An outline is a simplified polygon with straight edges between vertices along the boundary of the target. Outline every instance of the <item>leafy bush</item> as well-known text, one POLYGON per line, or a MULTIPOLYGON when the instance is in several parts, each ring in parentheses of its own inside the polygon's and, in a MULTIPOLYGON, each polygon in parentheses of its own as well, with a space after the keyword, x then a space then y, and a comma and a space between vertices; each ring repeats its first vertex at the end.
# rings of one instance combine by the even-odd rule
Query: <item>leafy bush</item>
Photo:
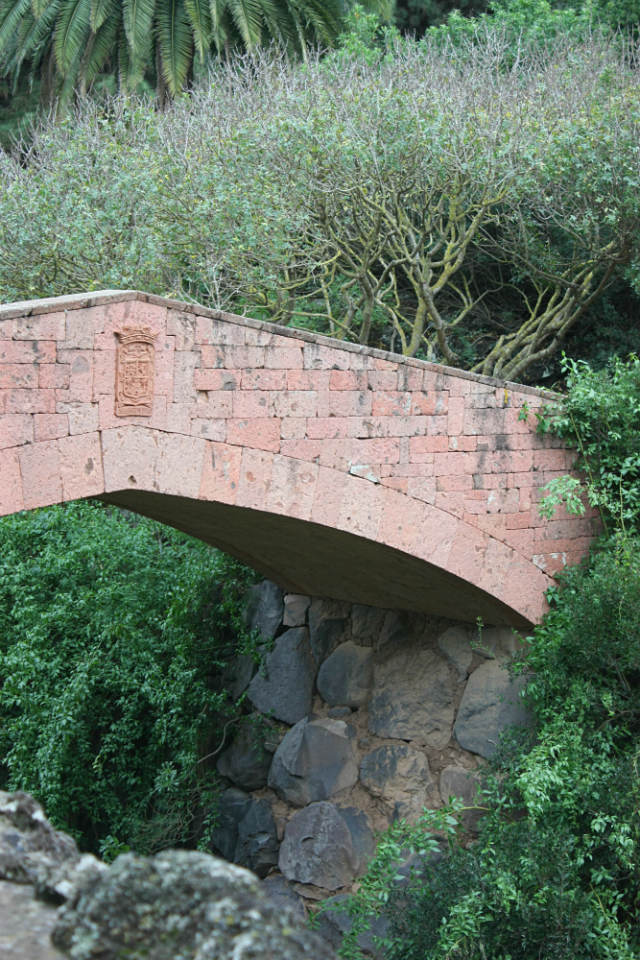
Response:
POLYGON ((584 489, 592 506, 599 508, 606 526, 640 531, 640 357, 633 355, 626 362, 618 358, 613 358, 605 369, 595 370, 587 363, 564 358, 562 368, 567 378, 567 393, 560 404, 546 408, 539 419, 540 432, 552 432, 577 445, 579 457, 575 466, 587 477, 584 484, 574 478, 563 477, 551 482, 544 505, 546 515, 551 515, 556 504, 565 500, 576 513, 585 510, 578 494, 584 489))
POLYGON ((5 518, 0 524, 0 755, 5 759, 2 779, 6 788, 31 790, 44 804, 51 819, 80 838, 84 847, 110 855, 127 845, 143 852, 196 840, 213 808, 215 778, 211 767, 198 761, 220 743, 222 724, 236 716, 238 708, 220 682, 223 669, 245 640, 240 621, 241 600, 250 574, 237 563, 201 543, 152 522, 97 504, 80 502, 5 518))

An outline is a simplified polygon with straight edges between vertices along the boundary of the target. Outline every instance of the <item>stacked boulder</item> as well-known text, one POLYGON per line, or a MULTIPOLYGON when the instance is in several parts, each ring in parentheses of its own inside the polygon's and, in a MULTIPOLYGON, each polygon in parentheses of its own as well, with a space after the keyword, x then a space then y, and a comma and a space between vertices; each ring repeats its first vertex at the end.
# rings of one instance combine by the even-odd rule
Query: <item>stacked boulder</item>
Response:
POLYGON ((244 693, 253 710, 236 729, 233 740, 218 759, 218 770, 229 785, 222 794, 218 825, 213 838, 213 851, 253 870, 284 897, 317 900, 345 893, 364 871, 375 850, 375 835, 399 817, 414 822, 425 807, 436 808, 455 795, 466 802, 465 826, 473 831, 480 813, 473 810, 481 766, 494 752, 502 729, 528 722, 520 698, 523 680, 511 678, 505 666, 519 641, 510 628, 476 628, 447 620, 286 593, 267 580, 251 589, 247 610, 248 625, 259 633, 263 644, 263 664, 257 670, 246 657, 237 662, 230 681, 236 694, 244 693))

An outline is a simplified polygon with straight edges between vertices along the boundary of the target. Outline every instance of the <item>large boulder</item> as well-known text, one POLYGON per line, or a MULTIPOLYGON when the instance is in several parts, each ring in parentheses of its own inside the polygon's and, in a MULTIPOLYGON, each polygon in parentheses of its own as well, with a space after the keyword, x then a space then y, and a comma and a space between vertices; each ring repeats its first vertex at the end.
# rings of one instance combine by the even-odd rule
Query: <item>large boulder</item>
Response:
POLYGON ((317 801, 326 800, 342 790, 352 787, 358 779, 358 769, 347 725, 344 721, 326 718, 310 721, 305 719, 296 724, 286 735, 274 755, 269 775, 269 786, 284 800, 298 807, 317 801))
POLYGON ((263 641, 269 641, 274 638, 282 622, 284 610, 284 598, 283 591, 273 582, 266 580, 249 588, 246 595, 245 614, 245 621, 250 630, 257 630, 263 641))
POLYGON ((262 732, 256 723, 244 723, 237 731, 232 744, 221 755, 217 764, 217 770, 224 777, 230 780, 237 786, 245 790, 256 790, 266 785, 269 769, 272 759, 272 754, 266 749, 262 732))
POLYGON ((531 721, 519 695, 527 681, 522 677, 512 678, 504 666, 497 660, 488 660, 474 670, 467 683, 459 708, 454 729, 455 737, 462 748, 487 758, 494 755, 501 732, 510 726, 525 726, 531 721))
POLYGON ((378 647, 382 633, 384 623, 387 615, 387 610, 358 604, 354 604, 351 613, 351 631, 353 639, 363 646, 378 647))
POLYGON ((320 667, 316 681, 318 690, 324 701, 331 706, 344 705, 351 707, 359 707, 369 698, 373 681, 373 650, 369 647, 359 646, 348 640, 336 648, 320 667))
POLYGON ((454 691, 448 665, 445 660, 432 650, 419 644, 409 644, 394 651, 384 660, 374 666, 374 687, 369 706, 369 730, 380 737, 409 740, 438 749, 444 748, 450 740, 454 716, 454 691))
POLYGON ((78 890, 72 900, 61 909, 53 936, 54 943, 74 960, 178 960, 218 960, 234 957, 253 960, 334 960, 335 954, 320 937, 306 928, 290 909, 271 900, 256 877, 248 871, 203 853, 188 851, 166 851, 149 858, 126 854, 117 858, 106 873, 78 890))
POLYGON ((437 799, 437 792, 430 770, 427 758, 423 752, 408 744, 391 744, 378 747, 363 757, 360 766, 360 779, 362 783, 373 796, 382 798, 388 804, 393 806, 393 816, 416 821, 424 807, 432 805, 437 799))
POLYGON ((238 841, 238 829, 240 823, 248 812, 253 800, 251 796, 243 791, 232 787, 222 792, 218 801, 216 813, 216 825, 211 834, 211 847, 214 853, 218 853, 226 860, 233 862, 238 841))
POLYGON ((350 611, 350 605, 344 602, 321 598, 312 599, 308 612, 308 620, 310 641, 313 654, 317 665, 320 665, 333 650, 346 639, 347 621, 350 611))
POLYGON ((244 816, 238 824, 238 838, 233 859, 234 862, 250 869, 260 877, 265 877, 271 868, 277 864, 279 846, 276 827, 271 808, 267 800, 254 798, 244 816))
POLYGON ((460 679, 465 679, 468 675, 473 657, 473 651, 471 643, 471 635, 468 629, 460 625, 456 625, 449 628, 439 635, 437 642, 439 649, 456 670, 460 679))
POLYGON ((283 875, 288 879, 303 884, 310 884, 331 891, 339 889, 351 883, 358 870, 358 857, 354 850, 351 833, 345 820, 333 804, 325 801, 311 804, 295 814, 286 825, 283 841, 280 848, 279 867, 283 875))
POLYGON ((376 844, 375 835, 365 811, 351 807, 338 807, 339 812, 347 825, 351 834, 353 848, 356 860, 356 875, 359 876, 365 872, 376 851, 376 844))
POLYGON ((254 676, 248 688, 248 697, 256 709, 261 712, 289 724, 294 724, 309 714, 311 709, 313 688, 316 670, 316 664, 310 648, 308 630, 304 626, 287 630, 277 638, 271 651, 266 654, 261 670, 254 676))

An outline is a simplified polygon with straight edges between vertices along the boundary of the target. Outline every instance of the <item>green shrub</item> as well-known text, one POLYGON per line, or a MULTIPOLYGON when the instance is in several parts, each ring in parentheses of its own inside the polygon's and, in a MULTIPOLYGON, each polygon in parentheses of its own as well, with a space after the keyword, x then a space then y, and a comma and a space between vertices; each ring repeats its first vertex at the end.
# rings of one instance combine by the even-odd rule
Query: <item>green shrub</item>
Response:
POLYGON ((86 501, 9 517, 0 522, 0 754, 4 759, 4 786, 34 792, 55 823, 78 836, 85 847, 110 855, 127 845, 143 852, 198 839, 205 818, 212 813, 216 782, 211 767, 198 761, 219 744, 222 724, 237 715, 237 708, 220 682, 223 669, 245 640, 240 622, 241 601, 250 574, 237 563, 203 544, 145 519, 86 501))
POLYGON ((563 358, 562 368, 567 378, 567 394, 559 404, 545 408, 539 419, 539 431, 553 433, 566 439, 578 448, 577 469, 582 471, 586 479, 583 484, 570 477, 559 478, 548 485, 547 499, 543 501, 544 514, 551 516, 557 503, 567 500, 575 513, 585 510, 577 495, 584 490, 591 505, 599 509, 606 527, 612 530, 615 526, 632 531, 640 529, 640 358, 634 354, 626 361, 614 357, 605 368, 596 371, 587 363, 563 358))

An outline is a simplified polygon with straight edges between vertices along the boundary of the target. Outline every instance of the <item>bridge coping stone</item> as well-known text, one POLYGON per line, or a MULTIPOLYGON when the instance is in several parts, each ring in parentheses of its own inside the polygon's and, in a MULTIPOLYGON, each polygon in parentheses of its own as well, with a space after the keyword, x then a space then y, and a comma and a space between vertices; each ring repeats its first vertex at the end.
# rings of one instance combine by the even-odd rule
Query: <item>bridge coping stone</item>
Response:
POLYGON ((195 303, 189 303, 132 289, 128 290, 102 290, 91 293, 80 293, 0 305, 0 321, 38 316, 43 314, 80 309, 133 300, 160 306, 168 309, 264 331, 295 339, 369 356, 395 363, 400 363, 496 387, 513 388, 519 392, 551 401, 561 396, 554 391, 476 373, 462 369, 399 354, 361 344, 344 341, 303 329, 287 327, 273 323, 209 308, 195 303))

